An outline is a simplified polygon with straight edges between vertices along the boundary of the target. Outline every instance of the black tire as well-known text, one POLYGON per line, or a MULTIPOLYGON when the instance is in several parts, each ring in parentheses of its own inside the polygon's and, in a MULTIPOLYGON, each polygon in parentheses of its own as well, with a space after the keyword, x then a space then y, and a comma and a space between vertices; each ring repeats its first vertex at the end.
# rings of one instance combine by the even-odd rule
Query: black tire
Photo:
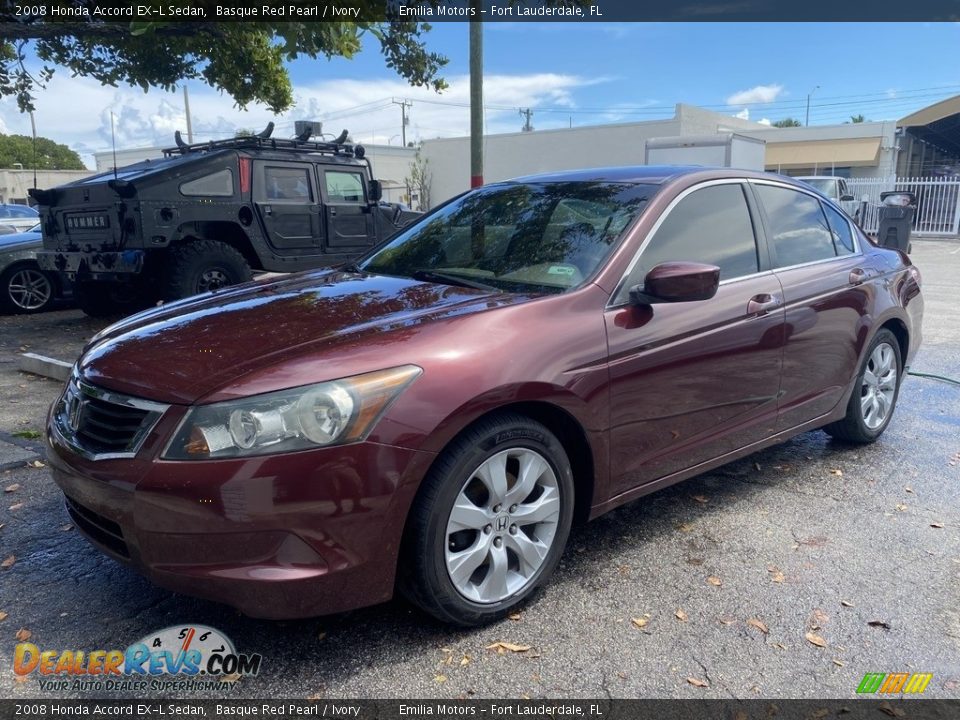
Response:
POLYGON ((176 300, 223 287, 248 281, 252 278, 251 268, 242 254, 230 245, 217 241, 201 239, 190 241, 170 249, 166 264, 162 292, 163 299, 169 301, 176 300))
MULTIPOLYGON (((482 420, 466 430, 442 452, 418 491, 407 525, 398 578, 400 590, 412 602, 441 621, 467 627, 489 623, 502 617, 533 594, 546 582, 557 566, 567 540, 572 522, 574 505, 574 482, 570 463, 560 442, 545 426, 522 415, 505 413, 482 420), (448 541, 447 524, 453 506, 465 485, 481 465, 493 456, 508 450, 532 450, 547 462, 554 475, 560 500, 559 514, 549 548, 540 565, 517 591, 496 602, 479 602, 469 599, 458 590, 448 572, 445 556, 448 541)), ((519 560, 514 551, 511 562, 519 560)), ((515 528, 511 526, 510 533, 516 535, 515 528)))
POLYGON ((874 442, 885 430, 894 414, 903 372, 903 362, 899 343, 895 335, 887 329, 881 329, 874 337, 868 348, 856 380, 856 384, 849 400, 844 418, 822 428, 831 436, 842 441, 861 444, 874 442), (896 365, 895 385, 889 408, 879 425, 871 428, 866 420, 862 406, 862 402, 869 391, 865 385, 864 379, 876 351, 880 345, 889 346, 892 350, 896 365))
POLYGON ((54 305, 58 296, 58 284, 51 274, 42 271, 36 262, 19 262, 9 267, 0 274, 0 308, 6 312, 18 314, 32 314, 47 311, 54 305))

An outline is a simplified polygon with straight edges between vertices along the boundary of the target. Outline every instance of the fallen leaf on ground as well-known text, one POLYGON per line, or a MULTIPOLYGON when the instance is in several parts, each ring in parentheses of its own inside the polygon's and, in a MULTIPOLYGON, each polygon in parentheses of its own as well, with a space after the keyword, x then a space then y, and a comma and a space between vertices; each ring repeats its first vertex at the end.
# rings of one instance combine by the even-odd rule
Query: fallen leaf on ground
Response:
POLYGON ((767 625, 757 618, 750 618, 747 622, 747 624, 756 628, 764 634, 769 634, 769 629, 767 625))
POLYGON ((845 607, 851 608, 855 607, 854 604, 846 600, 842 600, 841 599, 840 604, 845 607))
POLYGON ((714 576, 710 576, 706 578, 706 582, 711 585, 718 587, 722 585, 722 580, 718 577, 714 576))
POLYGON ((241 675, 238 673, 231 673, 233 674, 224 675, 219 678, 220 682, 228 683, 232 683, 236 682, 241 679, 241 675))
POLYGON ((821 626, 829 622, 829 615, 822 610, 816 607, 813 612, 813 621, 817 626, 821 626))
POLYGON ((680 621, 685 622, 688 620, 688 616, 682 609, 678 609, 675 613, 675 617, 680 621))
POLYGON ((827 642, 821 637, 811 632, 807 632, 805 635, 806 640, 812 644, 818 647, 822 648, 827 646, 827 642))
POLYGON ((435 676, 434 681, 438 683, 443 683, 447 681, 447 677, 443 674, 439 674, 435 676))
POLYGON ((718 619, 721 624, 727 625, 731 625, 735 623, 737 619, 733 618, 724 616, 719 618, 718 619))
POLYGON ((686 562, 691 565, 695 566, 699 566, 703 565, 704 561, 702 558, 689 557, 686 562))
POLYGON ((833 659, 832 661, 836 666, 840 667, 844 667, 845 663, 837 659, 833 659))
POLYGON ((888 622, 880 620, 870 620, 867 624, 872 627, 880 627, 887 630, 891 630, 891 626, 888 622))
POLYGON ((60 527, 60 530, 64 532, 72 530, 74 527, 73 523, 68 523, 60 527))
POLYGON ((8 613, 1 611, 0 612, 0 621, 2 621, 4 620, 8 617, 8 613))
POLYGON ((25 642, 32 637, 32 632, 25 628, 20 628, 17 632, 15 636, 17 640, 21 642, 25 642))
POLYGON ((46 467, 46 464, 39 460, 33 460, 35 461, 27 462, 27 466, 35 468, 42 468, 46 467))
POLYGON ((471 661, 471 656, 465 654, 462 658, 459 664, 462 667, 468 666, 471 661))
POLYGON ((889 702, 884 701, 876 708, 880 711, 892 717, 902 717, 906 714, 904 711, 898 708, 891 706, 889 702))
POLYGON ((934 528, 941 529, 944 527, 943 523, 939 522, 935 522, 930 524, 930 527, 934 528))
POLYGON ((685 533, 691 532, 694 526, 693 523, 680 523, 674 527, 679 531, 685 533))
POLYGON ((15 483, 6 487, 4 490, 5 493, 11 493, 15 492, 21 488, 20 484, 15 483))
POLYGON ((520 621, 522 618, 522 614, 518 612, 509 615, 508 618, 513 621, 520 621))
POLYGON ((831 469, 829 472, 834 475, 838 476, 842 476, 843 474, 842 470, 838 469, 831 469))
POLYGON ((14 512, 20 509, 24 506, 24 503, 20 502, 21 503, 16 503, 8 508, 10 512, 11 511, 14 512))
POLYGON ((703 680, 693 677, 688 677, 687 680, 688 683, 696 687, 704 688, 709 687, 709 683, 703 680))
POLYGON ((775 583, 783 583, 785 579, 785 576, 781 570, 776 566, 772 565, 768 567, 768 571, 771 576, 771 581, 775 583))
POLYGON ((24 430, 12 433, 14 437, 25 439, 39 439, 42 435, 39 431, 33 430, 24 430))
POLYGON ((914 491, 911 487, 907 486, 905 487, 905 491, 909 493, 914 494, 914 491))
POLYGON ((640 617, 636 617, 631 619, 631 623, 637 628, 641 629, 647 626, 650 621, 646 618, 640 617))
POLYGON ((908 508, 908 506, 904 504, 900 503, 895 506, 896 511, 902 512, 906 511, 908 508))
POLYGON ((709 502, 709 498, 703 495, 694 495, 690 498, 700 504, 705 504, 709 502))
POLYGON ((320 641, 324 640, 328 634, 324 631, 320 631, 317 636, 317 639, 320 641))
POLYGON ((787 649, 786 646, 781 643, 775 643, 774 646, 775 647, 781 650, 785 650, 787 649))
POLYGON ((16 557, 13 555, 9 555, 0 565, 4 569, 8 569, 12 567, 16 561, 16 557))
POLYGON ((490 650, 494 650, 499 654, 505 654, 507 651, 516 653, 527 652, 532 648, 528 645, 523 645, 499 641, 486 646, 486 649, 490 650))

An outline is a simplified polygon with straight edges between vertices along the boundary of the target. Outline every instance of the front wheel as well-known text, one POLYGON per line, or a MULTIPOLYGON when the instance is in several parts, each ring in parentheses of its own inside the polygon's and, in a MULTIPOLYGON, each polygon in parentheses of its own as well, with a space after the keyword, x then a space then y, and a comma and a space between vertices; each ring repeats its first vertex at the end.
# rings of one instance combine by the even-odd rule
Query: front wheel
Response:
POLYGON ((74 285, 73 292, 76 303, 85 314, 94 318, 115 318, 127 316, 149 307, 154 295, 145 287, 149 284, 141 278, 141 282, 137 284, 136 279, 124 283, 103 281, 79 281, 74 285))
POLYGON ((464 433, 442 454, 423 483, 411 514, 404 557, 406 573, 401 576, 401 590, 417 605, 440 620, 464 626, 478 625, 500 618, 536 591, 554 571, 564 548, 572 524, 574 491, 572 470, 566 454, 558 439, 543 425, 520 415, 507 414, 482 421, 464 433))
POLYGON ((41 270, 36 264, 31 262, 12 266, 0 275, 0 307, 14 313, 25 314, 39 313, 49 309, 56 300, 56 285, 49 275, 41 270))
POLYGON ((840 440, 858 443, 874 442, 883 432, 891 420, 898 397, 902 373, 902 361, 898 339, 888 329, 882 329, 875 336, 869 347, 847 407, 847 412, 843 419, 823 428, 827 433, 840 440))

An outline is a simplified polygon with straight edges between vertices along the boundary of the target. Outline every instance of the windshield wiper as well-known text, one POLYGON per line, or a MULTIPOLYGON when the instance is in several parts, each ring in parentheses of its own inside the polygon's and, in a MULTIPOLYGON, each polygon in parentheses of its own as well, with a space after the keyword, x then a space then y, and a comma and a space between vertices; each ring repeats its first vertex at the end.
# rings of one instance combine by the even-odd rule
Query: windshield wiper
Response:
POLYGON ((424 269, 418 269, 409 274, 411 278, 432 282, 439 282, 444 284, 457 285, 474 289, 497 292, 503 292, 500 289, 480 282, 465 278, 461 276, 436 270, 424 269))

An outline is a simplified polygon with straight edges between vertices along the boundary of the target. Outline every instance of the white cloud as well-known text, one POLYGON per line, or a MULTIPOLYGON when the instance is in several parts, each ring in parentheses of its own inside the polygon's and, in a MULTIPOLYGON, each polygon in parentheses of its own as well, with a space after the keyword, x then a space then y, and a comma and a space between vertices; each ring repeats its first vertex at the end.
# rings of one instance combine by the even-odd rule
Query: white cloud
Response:
POLYGON ((762 118, 756 122, 759 122, 757 123, 762 125, 771 126, 772 124, 771 120, 767 118, 762 118))
POLYGON ((779 84, 773 84, 769 85, 758 85, 752 88, 734 93, 727 98, 726 103, 730 106, 758 103, 767 103, 772 102, 780 96, 783 91, 783 86, 779 84))
MULTIPOLYGON (((197 83, 189 87, 194 141, 230 137, 239 127, 258 131, 274 120, 278 137, 291 137, 296 119, 322 120, 325 132, 336 134, 347 127, 356 141, 367 143, 400 143, 401 111, 390 99, 409 99, 413 104, 408 113, 407 141, 430 137, 464 135, 469 133, 469 76, 447 76, 449 88, 440 95, 425 88, 413 88, 400 79, 353 80, 335 79, 294 87, 295 107, 278 117, 262 106, 252 106, 244 112, 236 108, 229 96, 197 83)), ((92 153, 111 148, 111 111, 113 115, 117 149, 173 144, 173 132, 179 129, 186 137, 186 121, 182 92, 169 93, 153 89, 146 93, 128 87, 112 88, 86 78, 72 78, 58 71, 46 89, 37 93, 35 114, 38 133, 68 145, 80 152, 89 167, 93 167, 92 153)), ((554 73, 534 73, 522 75, 486 75, 484 87, 485 121, 487 133, 518 131, 522 124, 517 109, 534 107, 536 128, 565 126, 569 120, 561 113, 536 112, 536 107, 576 108, 575 92, 580 88, 611 80, 554 73)), ((12 98, 0 100, 0 129, 29 134, 29 117, 19 113, 12 98)))
POLYGON ((750 116, 749 108, 744 108, 738 112, 734 114, 734 117, 745 120, 749 120, 750 116))

